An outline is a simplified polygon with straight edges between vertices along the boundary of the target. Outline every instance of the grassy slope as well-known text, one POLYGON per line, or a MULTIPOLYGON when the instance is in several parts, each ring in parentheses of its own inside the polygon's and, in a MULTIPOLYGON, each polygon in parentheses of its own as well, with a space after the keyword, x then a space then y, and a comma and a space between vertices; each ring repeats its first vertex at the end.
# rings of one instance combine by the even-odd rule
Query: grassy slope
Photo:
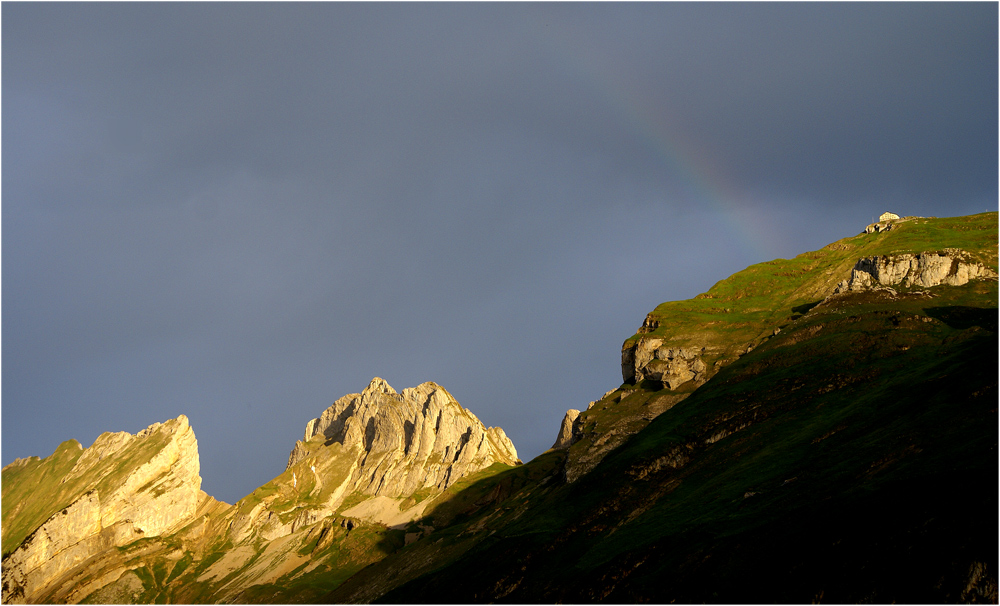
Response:
MULTIPOLYGON (((997 403, 996 281, 933 289, 933 297, 852 295, 804 314, 792 308, 815 303, 844 276, 859 256, 956 248, 974 251, 981 261, 996 269, 996 213, 965 218, 906 223, 892 232, 847 238, 818 252, 752 267, 718 284, 703 298, 657 307, 661 325, 697 327, 707 306, 724 299, 729 310, 756 327, 727 327, 734 341, 784 325, 786 329, 723 369, 712 381, 656 420, 577 483, 558 487, 527 503, 527 515, 513 516, 499 508, 481 514, 488 524, 459 554, 444 554, 421 576, 385 596, 388 601, 639 601, 975 600, 989 583, 968 581, 984 569, 996 600, 997 403), (763 284, 779 302, 777 310, 752 311, 765 303, 750 293, 763 284)), ((414 577, 397 574, 403 566, 390 558, 357 576, 327 599, 357 597, 359 583, 395 585, 414 577)), ((480 521, 474 520, 449 532, 470 534, 480 521)))
POLYGON ((52 455, 44 459, 33 457, 7 467, 3 473, 2 498, 2 521, 3 529, 2 548, 4 558, 20 545, 23 540, 56 512, 72 503, 79 495, 75 491, 63 491, 59 481, 67 475, 84 450, 76 440, 69 440, 59 445, 52 455), (29 498, 35 494, 41 494, 47 497, 39 506, 29 498))
MULTIPOLYGON (((705 293, 691 300, 662 303, 648 316, 658 326, 647 335, 683 342, 692 339, 697 342, 705 340, 731 345, 756 342, 770 334, 773 328, 787 324, 832 291, 836 283, 848 276, 858 258, 870 256, 943 250, 947 248, 957 248, 972 252, 975 259, 997 270, 997 212, 946 219, 918 219, 900 223, 891 231, 844 238, 818 251, 804 253, 790 260, 778 259, 752 266, 716 284, 705 293)), ((638 333, 629 340, 639 339, 643 333, 638 333)))
MULTIPOLYGON (((844 238, 817 251, 804 253, 790 260, 780 259, 754 265, 715 284, 709 291, 689 300, 663 303, 649 314, 645 324, 656 328, 643 328, 624 342, 624 349, 645 338, 659 338, 674 346, 716 349, 703 357, 714 373, 715 364, 730 363, 772 337, 775 329, 784 330, 798 320, 831 292, 839 281, 848 277, 858 258, 888 254, 913 253, 959 248, 971 252, 973 259, 997 270, 997 226, 998 214, 994 212, 946 219, 918 219, 899 223, 892 231, 844 238)), ((644 381, 636 385, 623 384, 580 415, 585 434, 571 449, 570 460, 585 458, 597 442, 616 432, 632 435, 642 429, 655 414, 652 408, 687 397, 696 387, 691 381, 671 391, 658 382, 644 381)), ((610 440, 617 442, 624 438, 611 435, 610 440)))
MULTIPOLYGON (((423 520, 416 522, 414 528, 429 522, 440 528, 428 536, 364 569, 344 582, 343 587, 316 600, 323 603, 371 602, 383 594, 387 588, 401 585, 446 563, 458 560, 494 530, 506 527, 526 515, 538 503, 551 501, 566 457, 565 451, 546 452, 525 464, 484 477, 472 477, 449 488, 423 520)), ((437 602, 437 598, 426 600, 437 602)))
MULTIPOLYGON (((922 320, 928 316, 895 303, 860 302, 843 318, 815 318, 800 330, 824 326, 814 337, 787 346, 778 341, 728 368, 710 388, 696 394, 613 457, 601 472, 576 490, 584 500, 596 483, 613 482, 615 477, 634 478, 675 447, 683 449, 692 461, 678 470, 666 468, 652 472, 634 485, 618 483, 621 492, 599 506, 613 509, 591 521, 598 526, 623 514, 636 517, 613 534, 601 536, 574 565, 581 570, 619 567, 637 552, 648 556, 657 546, 672 545, 679 555, 662 557, 623 588, 594 583, 581 598, 596 597, 605 590, 642 594, 650 590, 650 575, 666 575, 683 588, 658 594, 678 600, 810 600, 823 591, 840 593, 837 600, 856 601, 872 594, 880 601, 957 599, 962 580, 953 575, 940 585, 953 561, 994 560, 996 495, 996 312, 972 313, 979 325, 960 327, 922 320), (884 557, 867 560, 868 571, 854 569, 850 583, 817 574, 820 564, 844 565, 844 557, 827 557, 827 549, 845 540, 874 549, 887 541, 905 541, 884 557), (684 560, 699 551, 729 558, 724 574, 710 593, 683 574, 703 582, 719 573, 717 567, 684 560), (894 558, 925 566, 936 574, 919 579, 878 579, 875 572, 891 577, 901 565, 886 566, 894 558), (802 534, 758 547, 742 538, 749 535, 760 539, 795 524, 802 534), (780 575, 811 565, 812 579, 779 583, 780 575), (733 430, 743 428, 709 445, 704 442, 721 430, 733 430), (770 565, 761 568, 757 560, 766 555, 770 565), (827 526, 837 529, 834 538, 824 534, 827 526)), ((940 300, 923 309, 933 315, 955 308, 940 300)), ((955 299, 978 298, 967 289, 953 289, 955 299)), ((995 301, 995 287, 986 292, 981 302, 995 301)))

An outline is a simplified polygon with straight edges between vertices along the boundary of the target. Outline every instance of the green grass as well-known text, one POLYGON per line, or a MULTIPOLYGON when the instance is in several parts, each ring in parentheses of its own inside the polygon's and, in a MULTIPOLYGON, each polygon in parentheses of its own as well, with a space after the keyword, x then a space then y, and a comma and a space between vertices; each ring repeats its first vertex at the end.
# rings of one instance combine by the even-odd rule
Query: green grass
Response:
MULTIPOLYGON (((56 512, 72 503, 78 495, 61 483, 83 452, 77 440, 69 440, 59 445, 52 455, 42 460, 32 458, 26 464, 5 469, 2 478, 2 510, 3 530, 2 547, 4 558, 13 551, 30 534, 56 512)), ((76 487, 80 482, 74 482, 72 486, 76 487)))
MULTIPOLYGON (((888 602, 907 595, 938 601, 964 588, 968 535, 946 529, 965 525, 966 511, 995 511, 997 281, 932 288, 933 297, 854 294, 814 307, 862 256, 960 248, 996 270, 997 213, 970 217, 906 222, 891 232, 847 238, 820 251, 757 265, 720 282, 697 299, 663 304, 650 316, 659 323, 651 336, 736 349, 752 341, 754 350, 732 359, 717 375, 605 458, 593 472, 578 481, 480 510, 439 534, 462 548, 384 597, 389 600, 576 602, 599 600, 616 591, 614 601, 716 601, 725 589, 731 599, 810 601, 820 594, 788 594, 762 581, 770 572, 758 568, 773 557, 775 573, 808 588, 810 582, 781 567, 816 566, 818 582, 832 582, 828 567, 858 561, 862 569, 843 576, 840 587, 855 602, 870 592, 888 602), (935 482, 954 483, 974 477, 993 478, 993 496, 972 506, 936 494, 935 482), (805 541, 814 534, 852 547, 817 548, 814 553, 772 553, 774 546, 805 541), (938 580, 920 574, 904 585, 873 571, 931 567, 938 580), (706 570, 725 571, 716 592, 706 570), (892 522, 855 518, 867 510, 892 522), (863 553, 892 554, 867 564, 863 553), (775 532, 787 525, 807 539, 775 532), (851 556, 836 560, 837 549, 853 549, 851 556), (916 487, 926 487, 927 496, 909 496, 916 487), (898 552, 897 540, 911 551, 898 552)), ((591 442, 667 391, 645 382, 620 387, 583 414, 591 442)), ((368 582, 388 578, 394 563, 390 557, 362 578, 368 582)), ((489 492, 496 478, 466 487, 468 503, 489 492)), ((962 487, 970 494, 983 495, 982 482, 962 487)), ((352 596, 347 587, 331 598, 352 596)))
POLYGON ((436 527, 442 527, 452 523, 457 519, 467 518, 488 505, 500 501, 512 492, 529 481, 533 476, 532 472, 544 463, 537 463, 530 468, 524 465, 512 466, 497 462, 485 469, 462 478, 451 485, 436 499, 424 516, 422 522, 431 524, 436 527))
POLYGON ((881 255, 935 251, 957 248, 969 251, 975 260, 997 270, 997 212, 944 219, 922 219, 900 223, 894 230, 875 234, 863 234, 843 239, 817 251, 802 254, 792 259, 779 259, 754 265, 715 284, 705 293, 691 300, 663 303, 648 315, 658 328, 630 337, 629 343, 646 336, 663 338, 681 345, 687 344, 718 345, 725 347, 727 356, 734 349, 757 340, 777 326, 785 324, 802 313, 797 310, 815 303, 831 292, 838 281, 847 278, 856 261, 862 257, 881 255))
POLYGON ((189 552, 184 555, 173 567, 164 582, 164 585, 168 585, 175 579, 181 576, 193 562, 193 555, 189 552))
POLYGON ((348 533, 335 525, 330 531, 337 535, 331 544, 319 552, 313 552, 316 540, 304 542, 297 552, 301 555, 312 553, 312 561, 321 563, 318 567, 304 574, 305 563, 274 582, 250 586, 236 596, 235 601, 243 603, 300 603, 317 601, 363 568, 400 549, 403 545, 403 531, 391 530, 376 524, 360 524, 348 533))
POLYGON ((840 321, 844 324, 807 342, 753 354, 720 374, 718 384, 693 396, 650 428, 607 463, 612 469, 654 457, 672 444, 699 443, 714 419, 737 416, 751 406, 764 419, 708 448, 698 470, 689 472, 671 496, 604 545, 589 552, 580 565, 595 566, 622 552, 710 520, 732 523, 728 532, 745 531, 747 524, 763 524, 786 509, 776 500, 844 496, 891 476, 895 482, 910 472, 933 473, 933 457, 948 459, 943 468, 966 460, 977 466, 971 435, 983 438, 969 417, 956 417, 950 401, 956 389, 948 382, 928 386, 929 378, 947 376, 967 365, 968 351, 960 346, 943 346, 949 338, 974 338, 938 324, 916 322, 892 329, 890 319, 899 317, 898 310, 885 305, 883 309, 851 310, 857 314, 840 321), (925 462, 868 480, 862 478, 871 462, 884 458, 917 456, 909 448, 917 448, 925 462), (747 491, 762 493, 749 508, 740 509, 747 491), (797 481, 780 490, 783 481, 794 477, 797 481), (909 348, 905 354, 895 350, 903 345, 909 348), (864 338, 873 335, 880 343, 864 338))
POLYGON ((359 492, 354 492, 345 497, 337 509, 337 513, 341 513, 370 498, 370 496, 359 492))
MULTIPOLYGON (((245 515, 260 503, 265 503, 268 510, 277 514, 282 523, 288 523, 294 520, 303 509, 317 508, 327 502, 332 493, 347 477, 350 471, 351 458, 356 454, 352 452, 346 452, 338 442, 330 445, 313 444, 310 456, 299 461, 249 495, 238 501, 236 505, 239 515, 245 515), (316 472, 322 479, 322 484, 319 490, 315 490, 317 484, 316 477, 311 470, 311 466, 316 466, 316 472), (325 456, 317 456, 321 451, 325 452, 325 456)), ((367 498, 363 495, 352 495, 350 504, 342 504, 337 510, 342 511, 367 498)))

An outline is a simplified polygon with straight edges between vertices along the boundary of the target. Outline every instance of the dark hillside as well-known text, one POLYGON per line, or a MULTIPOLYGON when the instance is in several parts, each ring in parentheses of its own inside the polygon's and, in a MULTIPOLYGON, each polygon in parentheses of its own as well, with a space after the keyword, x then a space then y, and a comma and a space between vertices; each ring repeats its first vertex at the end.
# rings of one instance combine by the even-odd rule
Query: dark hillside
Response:
MULTIPOLYGON (((757 265, 715 286, 708 295, 730 298, 729 308, 710 312, 731 315, 737 305, 754 305, 754 318, 741 320, 761 338, 695 390, 654 419, 574 483, 557 474, 478 508, 452 527, 428 537, 358 574, 326 599, 336 601, 376 599, 391 602, 912 602, 996 602, 998 481, 997 448, 997 280, 992 278, 955 286, 852 291, 826 300, 817 295, 846 276, 819 262, 825 251, 782 263, 771 293, 775 311, 755 311, 766 296, 724 293, 731 287, 744 291, 763 268, 757 265), (788 263, 810 265, 790 281, 782 273, 788 263), (788 301, 808 303, 791 310, 788 301), (808 296, 791 295, 807 286, 808 296)), ((996 213, 974 217, 909 223, 893 231, 850 238, 826 248, 848 272, 853 263, 838 256, 856 239, 866 255, 962 248, 983 264, 996 269, 996 213)), ((620 388, 629 399, 606 397, 591 412, 598 421, 619 406, 640 407, 672 391, 654 380, 620 388)), ((694 335, 699 320, 683 311, 711 298, 658 306, 658 327, 694 335)))
MULTIPOLYGON (((560 501, 500 531, 450 567, 385 595, 386 601, 649 602, 893 602, 996 601, 997 479, 997 368, 996 311, 937 302, 922 313, 916 302, 849 301, 739 360, 628 443, 568 490, 560 501)), ((950 299, 979 298, 965 288, 955 288, 950 299)))

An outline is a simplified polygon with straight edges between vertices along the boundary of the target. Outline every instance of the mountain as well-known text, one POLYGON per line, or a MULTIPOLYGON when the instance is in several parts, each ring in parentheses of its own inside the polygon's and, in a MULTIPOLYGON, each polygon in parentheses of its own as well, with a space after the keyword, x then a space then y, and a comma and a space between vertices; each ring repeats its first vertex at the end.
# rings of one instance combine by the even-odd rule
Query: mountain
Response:
POLYGON ((362 393, 344 396, 307 425, 282 474, 231 506, 200 492, 196 442, 184 416, 132 435, 104 434, 88 449, 66 441, 49 458, 17 460, 3 469, 3 598, 5 602, 542 602, 997 602, 997 442, 997 212, 949 219, 889 218, 820 250, 752 266, 690 300, 660 304, 622 345, 622 384, 588 406, 568 411, 551 450, 522 465, 502 429, 486 428, 442 388, 430 382, 398 393, 377 377, 362 393))
POLYGON ((997 602, 997 213, 950 219, 906 218, 791 259, 758 264, 723 280, 695 299, 660 304, 622 346, 623 384, 572 417, 569 439, 561 432, 555 449, 516 470, 487 479, 477 490, 513 483, 503 501, 358 573, 324 598, 330 602, 770 602, 997 602), (517 488, 517 478, 529 472, 542 479, 517 488))
POLYGON ((48 459, 20 459, 3 468, 3 602, 235 602, 295 600, 332 589, 341 578, 434 529, 430 523, 414 524, 428 506, 445 504, 462 484, 520 464, 513 445, 500 428, 487 428, 440 386, 430 382, 398 393, 379 377, 360 393, 344 396, 306 426, 304 439, 293 447, 286 471, 232 506, 215 500, 201 491, 196 438, 184 416, 136 433, 103 433, 88 450, 75 441, 63 443, 48 459))
POLYGON ((3 601, 10 603, 21 601, 78 601, 100 586, 101 576, 110 567, 119 567, 129 560, 128 551, 152 538, 179 532, 215 501, 201 491, 196 439, 184 415, 172 421, 153 425, 134 436, 125 432, 101 434, 90 448, 84 450, 76 440, 65 442, 47 459, 19 459, 3 468, 2 484, 3 530, 3 601), (91 556, 96 553, 108 554, 104 562, 93 562, 91 556))

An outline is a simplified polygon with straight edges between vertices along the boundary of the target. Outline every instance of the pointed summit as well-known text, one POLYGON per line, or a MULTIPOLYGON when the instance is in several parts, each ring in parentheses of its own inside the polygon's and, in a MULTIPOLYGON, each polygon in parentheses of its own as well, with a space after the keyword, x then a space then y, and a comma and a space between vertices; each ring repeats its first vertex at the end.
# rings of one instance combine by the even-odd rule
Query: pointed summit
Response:
POLYGON ((394 395, 398 393, 383 379, 376 376, 371 381, 362 394, 375 393, 384 393, 394 395))
POLYGON ((349 394, 339 399, 320 416, 307 424, 304 440, 298 442, 289 457, 288 469, 309 457, 327 458, 324 448, 338 444, 338 452, 353 451, 359 463, 349 477, 350 489, 373 495, 403 496, 425 487, 441 492, 460 478, 500 462, 510 465, 518 463, 515 447, 499 428, 486 428, 474 414, 463 407, 441 386, 428 382, 398 393, 381 378, 375 377, 361 394, 349 394))

